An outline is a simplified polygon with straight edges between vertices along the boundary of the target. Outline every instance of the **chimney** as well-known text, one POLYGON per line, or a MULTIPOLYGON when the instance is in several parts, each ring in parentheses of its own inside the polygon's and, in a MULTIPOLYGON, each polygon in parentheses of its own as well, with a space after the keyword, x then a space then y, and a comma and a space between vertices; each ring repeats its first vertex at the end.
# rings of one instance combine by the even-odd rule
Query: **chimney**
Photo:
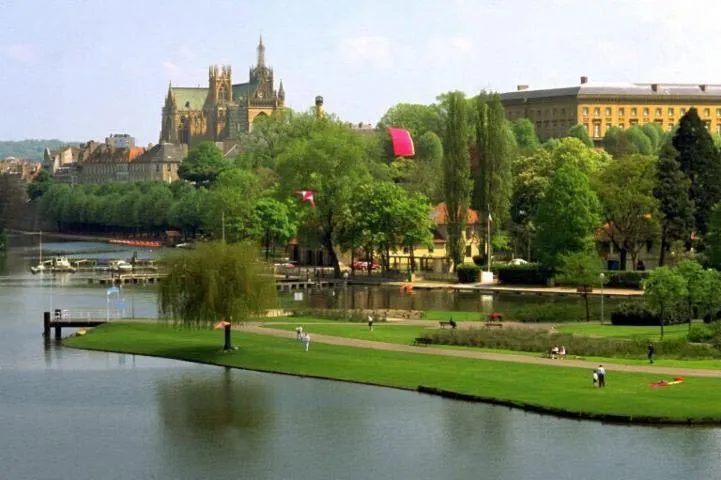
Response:
POLYGON ((700 87, 698 88, 700 88, 702 92, 706 92, 706 88, 707 86, 706 84, 702 84, 698 86, 700 87))
POLYGON ((658 84, 656 83, 652 84, 651 83, 651 88, 653 92, 658 92, 658 84))
POLYGON ((581 84, 585 84, 588 83, 588 77, 586 76, 581 76, 580 78, 580 82, 581 84))
POLYGON ((521 85, 517 85, 517 91, 519 91, 528 90, 529 86, 530 85, 526 85, 520 84, 521 85))

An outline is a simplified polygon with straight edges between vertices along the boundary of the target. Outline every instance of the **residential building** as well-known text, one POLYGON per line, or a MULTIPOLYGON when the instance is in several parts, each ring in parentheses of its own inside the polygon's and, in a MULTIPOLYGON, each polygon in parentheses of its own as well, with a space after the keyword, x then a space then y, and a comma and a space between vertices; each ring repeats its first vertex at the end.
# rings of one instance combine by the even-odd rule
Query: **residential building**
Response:
POLYGON ((29 160, 21 159, 14 157, 8 157, 0 160, 0 174, 5 175, 12 175, 24 182, 31 182, 37 174, 41 167, 41 164, 29 160))
POLYGON ((526 118, 534 123, 537 134, 542 141, 565 135, 569 128, 578 124, 583 125, 592 140, 598 145, 609 128, 614 127, 625 129, 635 125, 656 123, 665 131, 671 131, 685 113, 692 107, 696 107, 699 115, 709 131, 721 133, 721 84, 669 84, 653 83, 597 84, 590 83, 587 76, 582 76, 578 86, 533 90, 526 85, 518 85, 517 91, 500 94, 508 120, 526 118))
POLYGON ((257 61, 255 66, 250 69, 248 83, 233 84, 231 67, 214 65, 209 67, 208 87, 177 87, 169 86, 162 112, 160 141, 175 144, 193 145, 201 141, 208 140, 216 142, 234 140, 242 133, 250 131, 254 122, 259 118, 273 113, 277 109, 285 106, 285 92, 281 81, 278 90, 274 90, 274 71, 265 63, 265 47, 261 36, 257 50, 257 61))

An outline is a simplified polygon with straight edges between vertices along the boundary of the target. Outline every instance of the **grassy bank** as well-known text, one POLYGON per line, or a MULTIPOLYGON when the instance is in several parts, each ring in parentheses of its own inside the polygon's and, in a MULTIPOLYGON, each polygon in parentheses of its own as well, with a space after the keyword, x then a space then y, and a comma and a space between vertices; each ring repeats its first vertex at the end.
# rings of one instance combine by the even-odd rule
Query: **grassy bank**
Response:
POLYGON ((65 343, 73 347, 158 356, 256 370, 335 379, 416 390, 420 386, 463 395, 471 398, 548 411, 565 415, 609 420, 698 421, 717 419, 721 424, 721 379, 687 378, 685 383, 666 388, 650 389, 647 384, 660 380, 659 375, 624 373, 609 371, 607 389, 592 389, 589 369, 580 369, 435 356, 329 345, 317 343, 311 346, 310 352, 304 352, 300 344, 288 338, 280 338, 235 331, 233 339, 239 350, 228 353, 221 352, 222 332, 210 330, 188 330, 153 324, 126 324, 118 323, 98 327, 85 336, 66 339, 65 343))

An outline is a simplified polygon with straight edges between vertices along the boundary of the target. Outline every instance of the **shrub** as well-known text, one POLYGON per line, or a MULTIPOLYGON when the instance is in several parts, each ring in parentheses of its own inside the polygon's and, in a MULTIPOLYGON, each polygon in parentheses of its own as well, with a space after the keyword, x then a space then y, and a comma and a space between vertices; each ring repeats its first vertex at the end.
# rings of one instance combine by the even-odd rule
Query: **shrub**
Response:
POLYGON ((537 264, 530 263, 522 265, 507 265, 499 268, 498 273, 498 278, 500 283, 510 284, 533 285, 547 285, 554 275, 553 269, 537 264))
POLYGON ((625 302, 619 304, 611 314, 611 324, 616 325, 652 326, 660 325, 660 319, 651 312, 640 302, 625 302))
POLYGON ((687 341, 695 343, 709 342, 712 338, 712 330, 707 325, 703 324, 695 324, 691 326, 687 335, 687 341))
POLYGON ((513 310, 511 318, 516 321, 534 323, 545 323, 576 322, 585 319, 585 310, 583 306, 578 304, 546 302, 541 304, 524 306, 513 310))
POLYGON ((458 281, 461 283, 474 283, 480 281, 480 269, 478 265, 472 264, 461 264, 456 269, 458 277, 458 281))
POLYGON ((643 281, 648 278, 649 272, 643 271, 642 272, 636 271, 613 271, 607 272, 605 274, 607 280, 604 286, 611 288, 618 288, 641 289, 643 281))

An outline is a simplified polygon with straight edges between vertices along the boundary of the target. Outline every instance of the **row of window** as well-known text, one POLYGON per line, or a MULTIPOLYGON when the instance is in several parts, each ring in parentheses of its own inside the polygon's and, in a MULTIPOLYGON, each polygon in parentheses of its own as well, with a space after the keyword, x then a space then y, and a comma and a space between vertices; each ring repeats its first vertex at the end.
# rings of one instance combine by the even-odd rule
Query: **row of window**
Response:
MULTIPOLYGON (((663 107, 656 107, 654 112, 656 119, 663 116, 663 107)), ((601 107, 593 107, 593 117, 601 117, 601 107)), ((630 107, 630 117, 638 117, 638 107, 630 107)), ((644 118, 649 117, 650 115, 650 107, 643 107, 641 110, 644 118)), ((704 108, 701 112, 703 117, 711 117, 711 108, 704 108)), ((668 117, 675 117, 675 107, 667 107, 667 113, 668 117)), ((618 117, 624 117, 626 112, 625 107, 618 107, 618 117)), ((605 107, 605 116, 608 117, 612 116, 612 107, 605 107)), ((582 116, 587 117, 589 114, 589 107, 582 107, 582 116)), ((679 111, 680 116, 686 115, 687 109, 682 107, 679 111)), ((721 119, 721 108, 716 108, 716 117, 721 119)))
MULTIPOLYGON (((602 123, 598 122, 591 125, 584 123, 584 127, 592 138, 602 138, 601 129, 602 123)), ((667 131, 672 132, 676 124, 669 122, 666 126, 667 131)), ((711 121, 704 121, 705 128, 709 131, 711 131, 711 121)), ((717 123, 715 128, 716 132, 721 135, 721 123, 717 123)), ((613 127, 613 123, 607 123, 605 127, 604 133, 613 127)), ((631 120, 629 126, 634 126, 638 124, 636 120, 631 120)), ((616 125, 621 129, 625 129, 625 123, 620 123, 616 125)), ((658 121, 656 123, 663 128, 662 122, 658 121)), ((539 126, 537 123, 537 130, 539 126)))

